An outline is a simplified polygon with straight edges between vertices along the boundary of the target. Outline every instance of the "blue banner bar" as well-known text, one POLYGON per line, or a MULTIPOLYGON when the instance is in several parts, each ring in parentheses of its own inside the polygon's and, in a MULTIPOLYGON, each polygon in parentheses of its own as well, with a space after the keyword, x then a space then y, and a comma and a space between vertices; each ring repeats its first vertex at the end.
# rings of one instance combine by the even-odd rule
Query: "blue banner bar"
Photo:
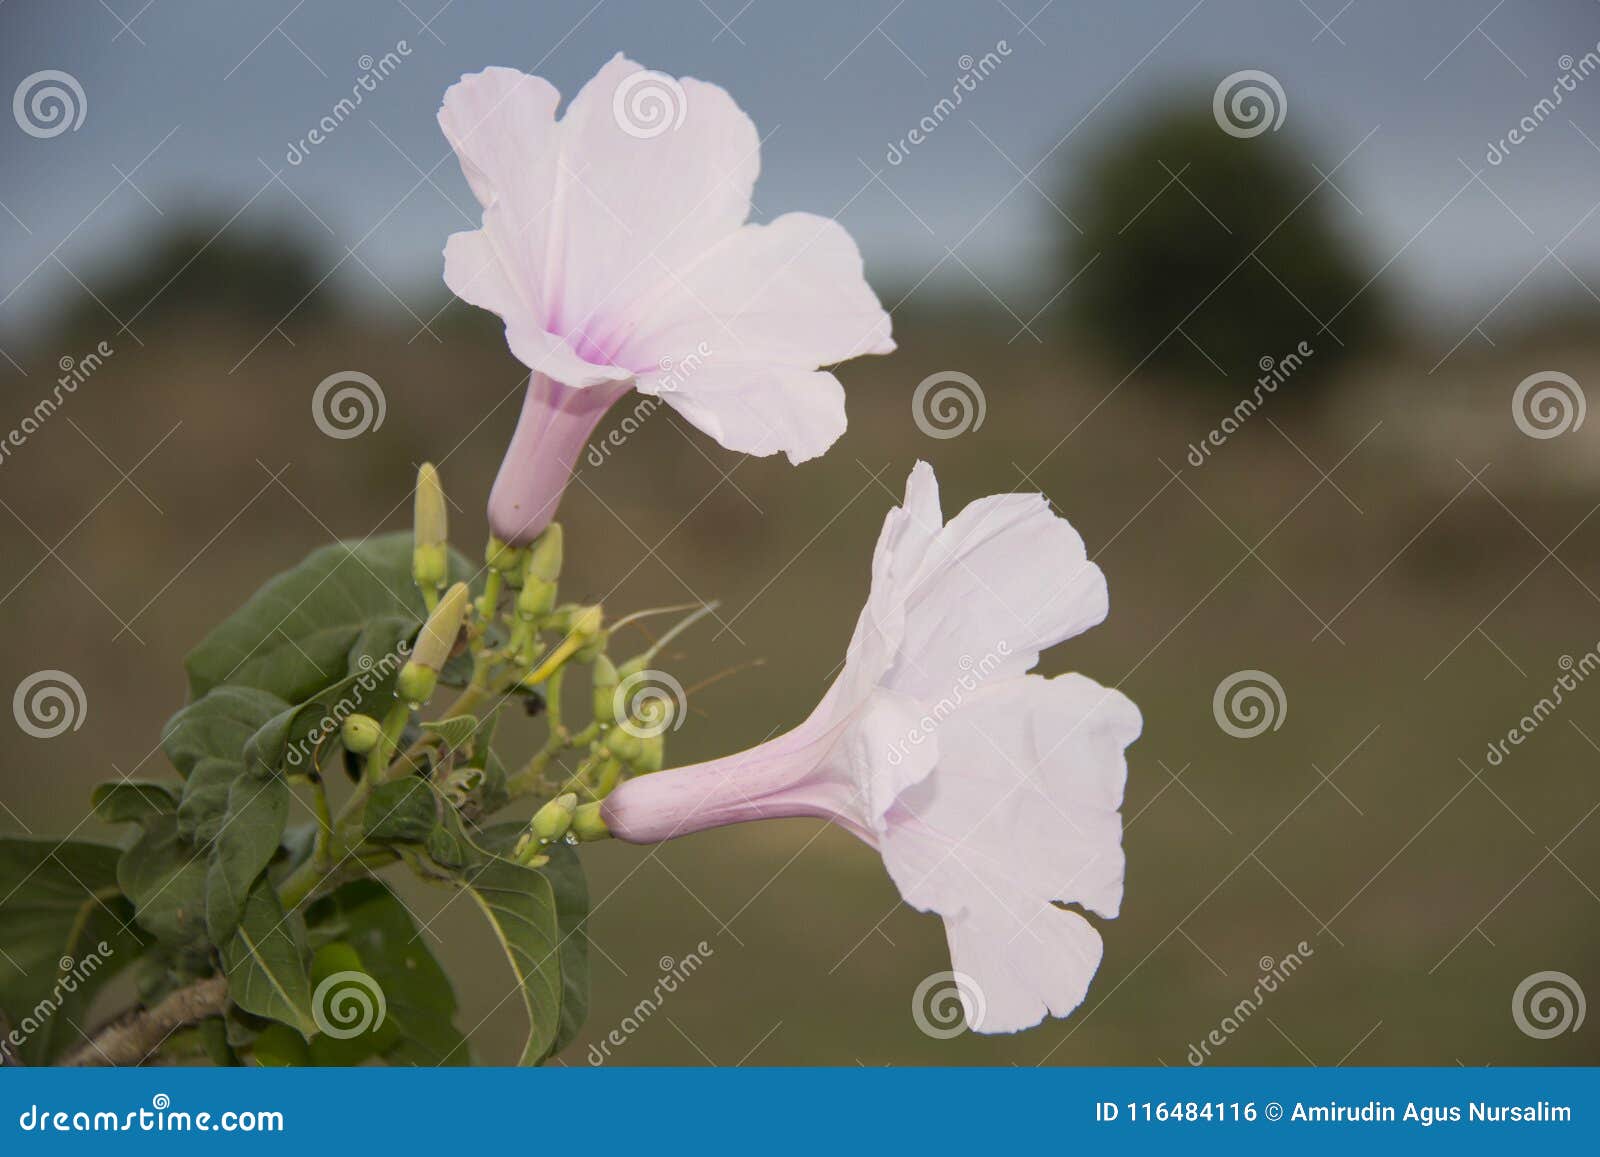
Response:
POLYGON ((650 1154, 887 1153, 1083 1152, 1102 1144, 1117 1154, 1269 1148, 1295 1153, 1405 1152, 1504 1153, 1508 1145, 1536 1143, 1552 1153, 1600 1152, 1600 1069, 755 1069, 238 1069, 36 1070, 0 1069, 0 1154, 65 1150, 181 1152, 196 1147, 219 1151, 313 1145, 467 1146, 475 1153, 506 1145, 514 1153, 643 1151, 650 1154))

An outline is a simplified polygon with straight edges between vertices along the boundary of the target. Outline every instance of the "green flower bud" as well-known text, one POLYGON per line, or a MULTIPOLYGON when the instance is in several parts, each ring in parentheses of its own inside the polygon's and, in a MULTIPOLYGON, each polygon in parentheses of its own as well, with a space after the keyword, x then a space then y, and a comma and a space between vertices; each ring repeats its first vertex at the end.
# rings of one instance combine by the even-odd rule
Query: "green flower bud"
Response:
POLYGON ((546 803, 535 814, 530 825, 530 831, 541 844, 547 844, 562 837, 569 828, 577 807, 577 795, 567 792, 546 803))
POLYGON ((524 573, 527 578, 534 578, 553 584, 558 581, 563 563, 563 532, 560 523, 551 523, 529 550, 526 557, 524 573))
POLYGON ((522 588, 517 597, 517 612, 523 618, 529 620, 543 619, 550 613, 554 605, 558 589, 554 583, 532 576, 525 575, 522 588))
POLYGON ((486 547, 485 554, 486 564, 504 575, 519 573, 523 564, 523 552, 520 548, 509 545, 491 534, 486 547))
POLYGON ((341 726, 341 738, 346 749, 353 754, 365 754, 375 748, 382 734, 382 727, 377 720, 367 715, 358 713, 346 717, 341 726))
POLYGON ((594 660, 593 683, 593 715, 595 720, 604 725, 609 725, 615 721, 615 696, 619 681, 618 672, 611 660, 605 654, 600 654, 594 660))
POLYGON ((664 737, 659 732, 645 736, 639 740, 639 751, 632 765, 633 769, 640 774, 647 774, 660 771, 664 765, 664 737))
POLYGON ((640 738, 621 726, 608 729, 600 744, 605 751, 627 765, 633 766, 641 755, 642 750, 640 738))
POLYGON ((419 588, 436 591, 443 588, 448 579, 448 554, 447 539, 448 527, 447 506, 437 470, 431 463, 425 463, 419 468, 414 503, 414 532, 413 577, 419 588))
POLYGON ((580 840, 587 842, 607 838, 611 835, 602 815, 600 802, 586 803, 577 808, 572 818, 570 832, 580 840))
POLYGON ((436 687, 438 674, 449 658, 461 629, 470 597, 466 583, 456 583, 441 598, 419 634, 410 659, 403 667, 397 679, 396 692, 407 702, 419 704, 428 701, 436 687))

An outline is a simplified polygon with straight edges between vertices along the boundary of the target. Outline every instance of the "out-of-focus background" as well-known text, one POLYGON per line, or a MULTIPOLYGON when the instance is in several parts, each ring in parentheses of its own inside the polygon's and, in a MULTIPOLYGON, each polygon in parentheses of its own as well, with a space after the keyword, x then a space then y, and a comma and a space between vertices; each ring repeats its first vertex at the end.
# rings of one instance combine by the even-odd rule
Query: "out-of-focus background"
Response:
MULTIPOLYGON (((515 415, 522 374, 493 323, 443 290, 440 248, 479 213, 432 118, 449 82, 492 63, 540 73, 569 95, 614 52, 727 86, 764 134, 757 219, 800 208, 840 217, 894 320, 899 353, 844 366, 851 429, 829 455, 800 468, 726 453, 664 409, 579 478, 566 498, 568 595, 603 599, 611 610, 718 597, 718 619, 682 638, 667 666, 689 687, 690 720, 668 745, 672 762, 732 752, 804 717, 844 652, 879 524, 917 457, 936 464, 948 509, 997 490, 1042 490, 1081 531, 1111 584, 1110 620, 1044 660, 1123 688, 1145 711, 1146 731, 1129 755, 1126 900, 1086 1003, 1069 1018, 1011 1038, 930 1037, 911 1012, 918 983, 948 965, 939 921, 905 908, 874 854, 842 833, 797 820, 720 830, 657 848, 589 847, 595 996, 588 1029, 563 1060, 581 1065, 677 962, 697 953, 702 967, 608 1052, 614 1064, 1187 1063, 1214 1029, 1208 1064, 1577 1063, 1600 1061, 1600 1016, 1545 1039, 1518 1028, 1513 994, 1538 972, 1600 997, 1600 436, 1584 409, 1600 378, 1600 14, 1591 3, 1167 2, 1118 6, 1043 0, 393 2, 212 4, 194 0, 12 1, 0 10, 0 94, 19 94, 0 135, 0 434, 19 432, 0 459, 0 692, 44 668, 70 672, 86 690, 84 725, 50 741, 0 728, 0 829, 112 836, 83 819, 88 788, 116 773, 163 774, 159 724, 182 704, 182 654, 264 578, 325 541, 406 526, 413 465, 440 462, 462 547, 482 541, 482 504, 515 415), (387 402, 383 424, 347 440, 319 434, 310 400, 319 381, 346 369, 372 376, 387 402), (1271 724, 1257 729, 1213 700, 1238 672, 1268 692, 1271 724), (31 86, 57 86, 83 119, 61 132, 26 101, 31 86), (915 408, 918 383, 950 372, 969 410, 915 408), (1291 953, 1300 967, 1247 1016, 1236 1008, 1291 953), (62 403, 25 429, 41 399, 62 403)), ((523 1026, 492 936, 466 905, 409 887, 484 1060, 512 1060, 523 1026)))

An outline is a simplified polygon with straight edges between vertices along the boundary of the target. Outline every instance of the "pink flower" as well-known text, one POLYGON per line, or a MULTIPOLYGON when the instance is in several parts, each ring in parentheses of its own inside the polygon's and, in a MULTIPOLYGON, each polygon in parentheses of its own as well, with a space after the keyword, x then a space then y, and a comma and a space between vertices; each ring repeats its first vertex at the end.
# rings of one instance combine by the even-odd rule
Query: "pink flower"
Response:
POLYGON ((839 824, 877 850, 906 903, 944 917, 953 968, 977 985, 962 996, 970 1025, 982 1032, 1011 1032, 1072 1011, 1082 1000, 1102 955, 1099 933, 1069 902, 1108 918, 1118 915, 1123 887, 1120 807, 1126 773, 1124 750, 1141 732, 1141 714, 1126 697, 1081 675, 1029 676, 1042 650, 1102 622, 1108 609, 1105 581, 1070 524, 1052 514, 1041 495, 1008 494, 978 500, 945 524, 932 469, 920 462, 910 475, 904 505, 888 514, 874 556, 872 586, 840 674, 810 717, 793 731, 739 755, 626 781, 601 806, 612 835, 632 842, 654 842, 724 824, 781 816, 814 816, 839 824))
POLYGON ((490 500, 491 529, 510 543, 527 543, 549 522, 581 449, 607 408, 631 387, 661 398, 727 448, 760 456, 782 451, 796 464, 823 453, 846 428, 842 386, 819 366, 893 349, 889 318, 864 280, 861 255, 837 221, 804 213, 787 213, 766 225, 746 224, 760 158, 754 125, 720 86, 649 72, 619 54, 582 88, 558 121, 558 92, 545 80, 500 67, 465 76, 447 91, 438 119, 483 210, 481 229, 451 235, 445 250, 445 281, 458 297, 501 316, 511 352, 533 372, 515 433, 490 500))

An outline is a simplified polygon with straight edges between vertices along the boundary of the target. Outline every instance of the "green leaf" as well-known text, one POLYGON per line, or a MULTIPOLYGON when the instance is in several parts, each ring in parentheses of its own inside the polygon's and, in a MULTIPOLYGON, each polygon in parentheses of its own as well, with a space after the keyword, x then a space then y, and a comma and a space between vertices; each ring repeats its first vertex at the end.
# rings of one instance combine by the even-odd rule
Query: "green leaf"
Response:
POLYGON ((439 826, 441 809, 435 793, 425 781, 409 776, 403 779, 380 785, 373 790, 366 804, 362 817, 368 839, 409 843, 425 843, 439 826))
POLYGON ((180 836, 201 845, 209 844, 216 835, 227 812, 229 793, 235 780, 243 774, 244 767, 241 761, 207 757, 195 764, 186 781, 177 811, 178 821, 177 829, 180 836))
POLYGON ((441 720, 422 723, 422 730, 427 733, 439 736, 445 753, 468 754, 468 748, 479 728, 479 721, 473 715, 461 715, 441 720))
MULTIPOLYGON (((367 879, 350 883, 316 904, 307 919, 340 929, 341 939, 318 951, 312 978, 319 986, 341 971, 358 973, 345 988, 352 1001, 347 1011, 359 1012, 375 1007, 374 996, 381 991, 385 1014, 381 1025, 374 1016, 343 1018, 346 1030, 369 1024, 368 1030, 343 1040, 326 1033, 311 1043, 311 1064, 349 1065, 379 1054, 392 1064, 435 1065, 469 1063, 468 1045, 453 1024, 457 1005, 448 977, 428 949, 404 905, 380 881, 367 879)), ((323 1006, 334 999, 338 990, 332 982, 323 994, 323 1006)), ((324 1007, 325 1020, 336 1021, 336 1008, 324 1007)))
MULTIPOLYGON (((337 543, 316 550, 294 568, 272 579, 210 634, 186 657, 191 697, 198 698, 223 682, 264 689, 290 703, 304 701, 346 675, 363 654, 375 660, 374 647, 383 637, 395 642, 418 628, 426 611, 411 579, 411 533, 399 532, 352 542, 337 543)), ((474 573, 464 558, 452 552, 452 571, 463 577, 474 573)))
POLYGON ((174 812, 177 808, 180 785, 153 781, 127 780, 102 783, 93 790, 91 803, 98 819, 111 824, 138 822, 151 815, 174 812))
POLYGON ((221 953, 233 1002, 247 1012, 292 1026, 308 1039, 317 1029, 310 1010, 312 995, 298 920, 285 915, 272 885, 262 877, 250 891, 237 932, 221 953))
POLYGON ((165 945, 182 948, 204 939, 206 857, 194 845, 178 836, 176 815, 169 814, 147 817, 141 837, 119 858, 115 875, 122 892, 134 903, 138 923, 165 945))
POLYGON ((250 889, 278 850, 288 816, 290 789, 284 778, 273 774, 263 777, 243 774, 232 782, 226 815, 212 844, 206 880, 205 903, 207 932, 214 944, 225 944, 238 926, 250 889))
MULTIPOLYGON (((143 947, 132 925, 132 906, 120 895, 116 881, 119 849, 95 844, 36 839, 0 838, 0 948, 0 1005, 14 1030, 27 1036, 16 1051, 25 1065, 46 1064, 80 1039, 74 1025, 84 1027, 90 1001, 105 982, 137 958, 143 947)), ((0 1053, 12 1046, 0 1041, 0 1053)))
POLYGON ((546 1056, 553 1056, 565 1048, 577 1035, 587 1017, 589 1001, 589 957, 587 936, 584 925, 589 913, 589 902, 586 878, 576 850, 564 845, 556 845, 550 849, 550 862, 541 870, 553 889, 559 936, 559 956, 562 981, 562 997, 557 1031, 546 1056))
POLYGON ((240 762, 246 742, 266 723, 289 706, 283 699, 254 688, 226 686, 196 699, 172 717, 164 728, 162 742, 168 757, 181 774, 188 778, 200 761, 208 757, 240 762))
POLYGON ((309 1048, 305 1039, 292 1029, 282 1024, 271 1024, 257 1035, 253 1043, 252 1051, 257 1064, 266 1067, 304 1066, 310 1062, 309 1048))
POLYGON ((497 858, 490 858, 462 874, 461 883, 490 920, 516 976, 529 1021, 529 1033, 518 1063, 536 1065, 547 1057, 558 1035, 562 997, 562 984, 557 907, 550 880, 540 872, 497 858))

